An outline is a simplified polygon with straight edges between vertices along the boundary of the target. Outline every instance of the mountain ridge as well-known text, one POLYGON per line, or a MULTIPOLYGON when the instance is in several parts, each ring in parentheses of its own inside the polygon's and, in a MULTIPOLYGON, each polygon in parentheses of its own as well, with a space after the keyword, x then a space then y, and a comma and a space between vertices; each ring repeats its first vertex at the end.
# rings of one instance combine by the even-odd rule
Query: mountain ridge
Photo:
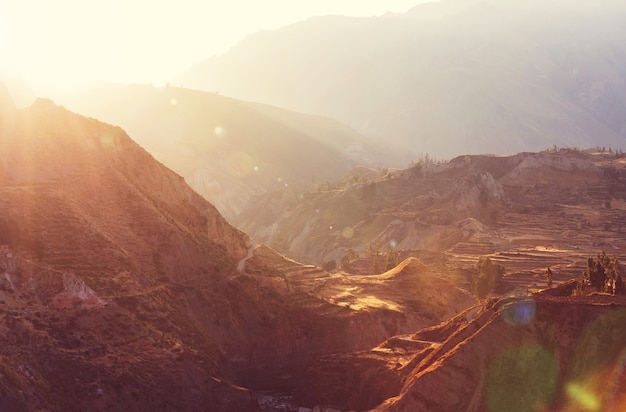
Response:
POLYGON ((297 113, 275 107, 242 101, 217 94, 172 87, 160 88, 142 85, 107 85, 78 95, 62 97, 61 101, 72 109, 122 126, 130 132, 136 140, 160 160, 181 174, 192 187, 213 203, 231 220, 243 209, 252 195, 279 190, 302 190, 319 182, 336 179, 351 166, 365 162, 385 161, 384 152, 353 130, 334 120, 297 113))
POLYGON ((383 279, 335 299, 335 289, 318 287, 330 283, 351 287, 355 280, 290 260, 268 247, 251 242, 249 237, 228 223, 214 207, 186 184, 183 178, 160 163, 130 138, 123 129, 78 115, 44 98, 14 113, 12 128, 0 130, 0 330, 0 406, 16 410, 152 410, 159 409, 240 411, 258 411, 263 390, 290 391, 311 363, 324 354, 364 349, 395 333, 406 333, 441 320, 446 312, 472 303, 474 298, 447 282, 455 301, 423 313, 432 303, 418 300, 412 290, 383 279), (406 304, 404 312, 388 308, 406 304), (350 304, 357 300, 369 304, 362 306, 350 304))
POLYGON ((429 153, 438 158, 449 158, 463 154, 495 153, 502 154, 542 150, 551 145, 587 147, 598 145, 618 148, 624 145, 623 103, 626 99, 623 74, 626 54, 620 42, 620 18, 625 11, 618 3, 605 1, 589 16, 586 7, 566 4, 544 12, 534 3, 525 6, 511 2, 464 2, 458 6, 463 14, 445 14, 434 22, 416 20, 423 8, 446 9, 456 7, 456 1, 422 5, 402 16, 371 18, 319 17, 272 31, 249 36, 225 54, 199 64, 175 81, 185 86, 220 91, 228 95, 334 117, 381 141, 391 142, 406 162, 416 159, 420 153, 429 153), (255 66, 254 84, 246 71, 255 66))

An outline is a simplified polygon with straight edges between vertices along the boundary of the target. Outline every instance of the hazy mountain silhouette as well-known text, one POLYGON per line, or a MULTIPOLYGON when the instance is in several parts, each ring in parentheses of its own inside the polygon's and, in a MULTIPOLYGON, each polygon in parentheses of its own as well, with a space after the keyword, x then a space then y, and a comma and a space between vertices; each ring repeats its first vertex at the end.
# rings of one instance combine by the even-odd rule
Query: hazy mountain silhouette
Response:
POLYGON ((506 0, 446 0, 419 5, 402 15, 387 15, 377 18, 317 17, 276 30, 260 32, 247 37, 227 53, 198 64, 176 81, 188 87, 216 90, 234 97, 273 104, 301 111, 329 115, 386 142, 409 158, 425 152, 441 157, 475 153, 512 153, 529 150, 541 150, 551 145, 588 147, 598 145, 615 147, 623 145, 626 132, 626 46, 625 9, 621 2, 605 0, 588 4, 582 1, 566 2, 518 2, 506 0))
POLYGON ((336 180, 357 164, 372 164, 389 161, 389 156, 370 141, 352 129, 332 119, 296 113, 270 106, 245 102, 211 93, 171 87, 109 85, 61 100, 68 108, 122 126, 144 147, 158 159, 185 177, 187 182, 229 218, 233 218, 245 207, 250 196, 288 188, 297 192, 309 190, 315 183, 336 180))

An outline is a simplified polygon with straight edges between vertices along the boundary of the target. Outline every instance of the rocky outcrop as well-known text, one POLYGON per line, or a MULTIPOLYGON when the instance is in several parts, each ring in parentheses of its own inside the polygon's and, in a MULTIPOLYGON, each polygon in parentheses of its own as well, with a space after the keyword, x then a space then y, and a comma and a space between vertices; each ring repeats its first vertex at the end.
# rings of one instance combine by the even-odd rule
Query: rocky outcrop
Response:
POLYGON ((379 411, 430 410, 450 411, 517 410, 531 410, 539 407, 551 410, 575 410, 591 403, 601 410, 620 410, 626 400, 622 395, 626 382, 618 371, 621 367, 617 361, 623 356, 626 335, 615 328, 625 317, 624 301, 613 297, 613 304, 607 306, 605 302, 595 301, 592 297, 576 299, 528 297, 517 300, 495 302, 474 320, 452 335, 412 370, 405 381, 399 396, 390 399, 375 409, 379 411))
POLYGON ((506 178, 513 179, 520 177, 523 173, 535 170, 547 168, 562 172, 582 172, 597 173, 601 171, 600 168, 587 160, 574 158, 563 156, 550 155, 550 154, 535 153, 526 155, 521 162, 506 175, 506 178))
POLYGON ((476 216, 486 216, 487 209, 494 210, 501 205, 505 198, 505 194, 502 186, 489 172, 481 172, 467 175, 454 181, 451 190, 446 195, 446 199, 454 204, 457 211, 466 214, 467 217, 476 216))
POLYGON ((550 410, 584 410, 592 405, 595 410, 621 410, 626 404, 626 380, 621 372, 626 336, 619 327, 626 314, 626 300, 616 297, 552 297, 536 295, 493 299, 481 308, 472 308, 437 326, 425 329, 414 334, 397 336, 386 341, 371 350, 325 357, 310 368, 297 393, 300 400, 307 405, 325 405, 347 410, 406 411, 490 411, 503 410, 518 411, 543 409, 550 410))

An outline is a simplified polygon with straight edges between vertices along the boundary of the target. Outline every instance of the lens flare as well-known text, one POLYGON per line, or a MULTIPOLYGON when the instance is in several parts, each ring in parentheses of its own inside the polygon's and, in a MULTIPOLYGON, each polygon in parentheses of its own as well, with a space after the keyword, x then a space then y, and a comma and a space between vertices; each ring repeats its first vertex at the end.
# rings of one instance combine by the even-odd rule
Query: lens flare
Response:
POLYGON ((626 410, 624 407, 626 403, 626 395, 624 395, 624 380, 626 380, 626 347, 622 352, 616 365, 614 370, 613 375, 609 389, 610 391, 609 402, 613 408, 613 410, 626 410))
POLYGON ((533 299, 523 299, 514 301, 504 306, 501 312, 501 315, 506 322, 515 326, 522 326, 527 324, 534 319, 536 312, 536 305, 533 299))
POLYGON ((566 387, 566 392, 569 398, 579 407, 586 411, 599 411, 601 406, 599 401, 596 396, 581 385, 576 383, 569 383, 566 387))
POLYGON ((391 240, 389 243, 389 244, 392 249, 396 247, 397 246, 397 242, 395 240, 391 240))
POLYGON ((227 163, 227 169, 230 174, 234 176, 240 177, 244 177, 251 173, 253 169, 254 159, 248 154, 244 152, 233 152, 229 157, 227 163))
POLYGON ((177 103, 178 103, 176 98, 171 98, 170 100, 170 104, 173 105, 177 105, 177 103))
POLYGON ((221 126, 216 126, 214 129, 214 135, 217 137, 224 137, 225 131, 223 127, 221 126))
POLYGON ((620 308, 601 315, 588 324, 578 341, 572 357, 571 365, 571 379, 575 384, 568 391, 570 401, 582 407, 588 404, 592 407, 597 404, 597 409, 584 409, 589 411, 602 410, 625 410, 621 408, 626 401, 626 396, 622 395, 626 388, 626 378, 624 372, 626 360, 626 309, 620 308), (592 402, 589 394, 593 395, 594 402, 592 402))
POLYGON ((488 410, 492 412, 506 411, 510 412, 535 411, 545 407, 555 394, 557 387, 558 365, 556 360, 550 352, 538 345, 525 345, 507 350, 494 359, 489 366, 485 386, 485 392, 488 410))
POLYGON ((119 139, 120 140, 119 136, 114 134, 110 132, 106 132, 100 136, 100 143, 101 147, 110 149, 115 147, 120 144, 119 143, 119 139))

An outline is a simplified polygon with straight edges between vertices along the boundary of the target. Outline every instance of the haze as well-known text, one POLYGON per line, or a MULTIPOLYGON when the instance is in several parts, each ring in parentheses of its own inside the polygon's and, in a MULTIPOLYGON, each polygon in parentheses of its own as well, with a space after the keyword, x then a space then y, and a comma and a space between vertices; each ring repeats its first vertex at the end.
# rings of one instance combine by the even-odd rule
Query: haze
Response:
POLYGON ((10 0, 0 3, 0 65, 22 75, 38 92, 78 86, 95 81, 164 83, 200 60, 224 52, 246 35, 264 29, 272 29, 317 15, 338 14, 356 16, 370 16, 393 12, 403 12, 420 1, 415 0, 369 1, 346 0, 342 1, 321 0, 309 1, 270 0, 262 2, 243 0, 224 2, 191 0, 156 2, 141 0, 130 2, 119 0, 104 2, 87 2, 75 0, 64 0, 53 2, 42 0, 10 0))

